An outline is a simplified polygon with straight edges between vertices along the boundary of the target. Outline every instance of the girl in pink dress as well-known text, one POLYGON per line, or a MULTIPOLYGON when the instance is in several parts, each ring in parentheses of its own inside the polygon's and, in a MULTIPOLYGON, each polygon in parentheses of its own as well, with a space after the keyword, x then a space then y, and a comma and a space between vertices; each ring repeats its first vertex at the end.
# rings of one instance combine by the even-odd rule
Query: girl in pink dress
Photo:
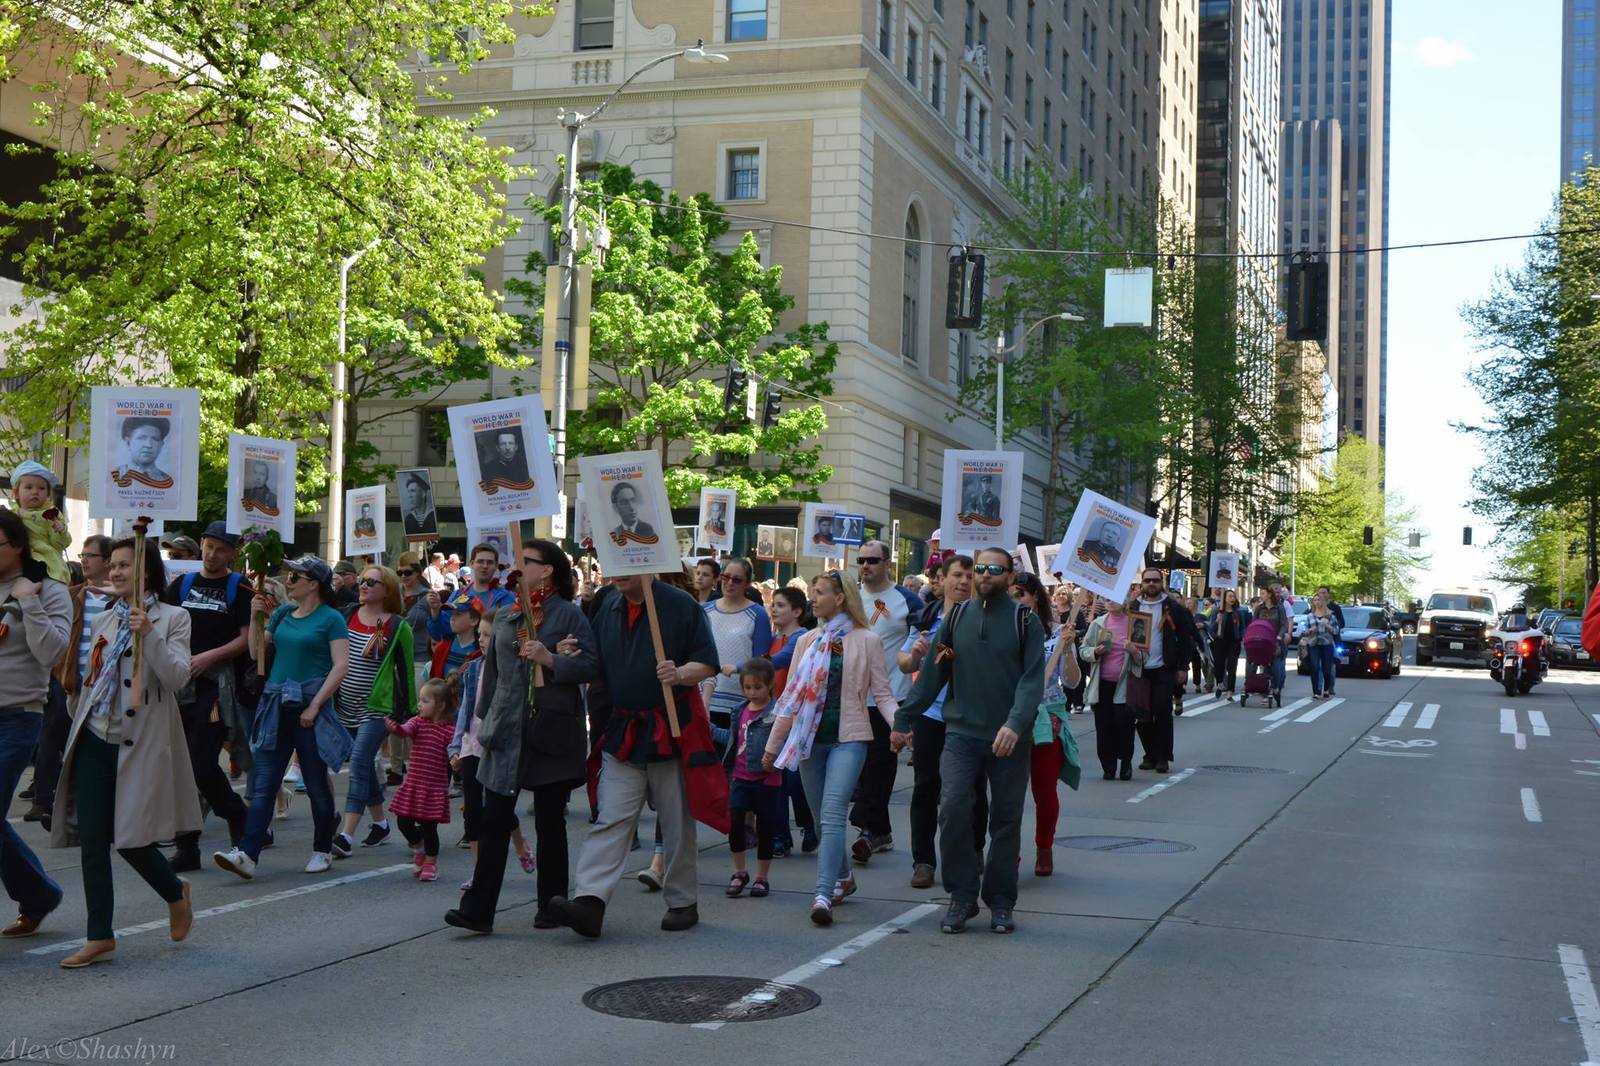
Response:
POLYGON ((450 822, 448 746, 454 736, 455 724, 449 719, 450 685, 442 679, 430 679, 419 690, 418 715, 399 725, 391 718, 385 719, 388 732, 412 739, 406 777, 390 804, 390 812, 395 815, 401 832, 414 851, 415 876, 421 881, 437 881, 437 859, 439 852, 438 826, 450 822))

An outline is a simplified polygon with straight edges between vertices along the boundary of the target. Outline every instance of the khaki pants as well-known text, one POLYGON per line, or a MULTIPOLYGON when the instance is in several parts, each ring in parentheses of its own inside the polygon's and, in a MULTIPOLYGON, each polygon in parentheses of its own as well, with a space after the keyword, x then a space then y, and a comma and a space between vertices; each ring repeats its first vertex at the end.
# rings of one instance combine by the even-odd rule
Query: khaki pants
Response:
POLYGON ((574 897, 595 896, 608 904, 627 861, 639 819, 647 798, 653 803, 662 832, 667 865, 664 892, 666 907, 679 909, 697 901, 697 856, 694 820, 691 816, 680 763, 676 760, 650 763, 642 766, 621 762, 608 753, 603 754, 598 789, 599 819, 584 841, 576 869, 574 897))

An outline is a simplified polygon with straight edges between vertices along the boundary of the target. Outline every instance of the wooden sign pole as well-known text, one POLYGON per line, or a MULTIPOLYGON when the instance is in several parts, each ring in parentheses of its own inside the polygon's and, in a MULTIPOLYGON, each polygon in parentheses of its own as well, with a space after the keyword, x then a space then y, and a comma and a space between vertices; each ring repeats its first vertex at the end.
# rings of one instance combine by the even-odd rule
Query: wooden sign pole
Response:
MULTIPOLYGON (((653 596, 654 575, 644 575, 641 579, 646 613, 657 663, 666 661, 657 610, 653 596)), ((662 680, 661 684, 671 737, 681 737, 681 728, 677 713, 672 684, 662 680)))
MULTIPOLYGON (((519 571, 518 592, 519 605, 524 616, 524 623, 529 641, 536 639, 537 627, 532 615, 531 590, 526 572, 522 569, 521 538, 520 533, 521 521, 512 521, 509 526, 513 567, 519 571)), ((532 663, 531 686, 529 694, 531 705, 534 689, 543 685, 542 667, 538 662, 532 663)))
MULTIPOLYGON (((258 677, 265 677, 267 673, 265 659, 266 637, 266 616, 262 616, 258 621, 256 643, 254 651, 258 677)), ((266 594, 266 576, 264 571, 257 571, 254 576, 255 591, 259 594, 266 594)))
MULTIPOLYGON (((134 554, 135 604, 140 610, 145 610, 146 544, 146 532, 152 520, 149 516, 141 516, 132 523, 135 537, 134 554)), ((135 632, 132 637, 131 645, 132 655, 132 670, 130 692, 130 707, 142 707, 144 700, 144 686, 142 670, 142 656, 143 634, 135 632)))

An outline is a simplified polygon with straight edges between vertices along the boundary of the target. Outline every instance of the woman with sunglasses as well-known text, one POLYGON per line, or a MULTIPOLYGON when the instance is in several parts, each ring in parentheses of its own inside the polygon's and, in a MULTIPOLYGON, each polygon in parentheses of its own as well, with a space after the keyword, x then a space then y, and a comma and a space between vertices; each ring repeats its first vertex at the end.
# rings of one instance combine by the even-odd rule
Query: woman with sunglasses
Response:
POLYGON ((889 681, 881 639, 869 628, 857 585, 833 569, 817 577, 812 584, 812 606, 819 625, 799 638, 785 689, 775 708, 776 719, 763 758, 766 768, 799 769, 808 802, 818 823, 820 842, 811 921, 820 926, 832 925, 832 908, 857 889, 845 844, 847 806, 861 774, 873 736, 869 704, 890 724, 899 707, 889 681))
POLYGON ((475 778, 484 791, 474 872, 458 907, 445 914, 446 924, 478 933, 491 933, 504 877, 511 837, 518 825, 517 796, 525 788, 532 793, 536 840, 537 906, 533 927, 546 930, 562 924, 549 909, 551 899, 567 896, 569 863, 565 810, 571 790, 585 785, 587 753, 583 685, 600 677, 598 647, 591 625, 574 601, 578 582, 570 560, 557 543, 537 538, 521 545, 519 594, 514 604, 495 611, 474 707, 483 709, 475 738, 482 749, 475 778))
POLYGON ((399 577, 385 566, 366 566, 358 580, 358 605, 349 611, 346 621, 348 666, 336 698, 338 719, 352 737, 350 776, 341 830, 332 840, 334 858, 349 858, 363 809, 369 810, 372 821, 362 847, 374 847, 385 842, 391 831, 384 809, 384 785, 377 768, 377 755, 387 731, 384 719, 393 717, 400 724, 416 714, 417 691, 413 658, 415 636, 408 622, 399 614, 402 604, 399 577))
POLYGON ((720 748, 728 742, 730 716, 745 703, 739 680, 739 669, 748 658, 766 655, 772 643, 770 623, 767 613, 759 601, 753 602, 746 594, 753 579, 753 565, 745 558, 730 558, 723 563, 719 578, 722 595, 702 604, 718 650, 720 668, 710 699, 709 708, 715 742, 720 748))
POLYGON ((335 715, 334 699, 348 668, 348 629, 344 617, 336 610, 331 568, 322 559, 309 555, 285 562, 284 584, 291 603, 279 606, 263 594, 254 597, 249 647, 260 648, 261 617, 271 611, 265 627, 265 647, 272 661, 250 731, 253 761, 245 836, 237 846, 212 856, 218 866, 250 881, 269 831, 274 805, 291 757, 297 755, 313 816, 314 836, 313 853, 305 868, 307 873, 326 872, 332 865, 332 841, 338 816, 328 774, 338 770, 351 753, 352 740, 335 715))
POLYGON ((428 623, 431 619, 426 596, 430 590, 420 556, 412 552, 405 552, 397 558, 395 571, 400 583, 400 612, 413 632, 413 660, 414 687, 420 688, 422 681, 426 680, 431 661, 431 640, 428 633, 428 623))

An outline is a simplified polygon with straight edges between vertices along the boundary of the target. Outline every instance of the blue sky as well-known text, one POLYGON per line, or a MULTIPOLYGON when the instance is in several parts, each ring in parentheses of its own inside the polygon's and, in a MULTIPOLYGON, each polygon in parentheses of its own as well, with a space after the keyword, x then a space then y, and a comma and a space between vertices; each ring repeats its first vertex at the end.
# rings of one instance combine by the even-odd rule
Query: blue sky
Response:
MULTIPOLYGON (((1550 0, 1518 6, 1513 16, 1505 4, 1476 0, 1394 0, 1391 94, 1390 243, 1533 232, 1549 212, 1559 175, 1560 3, 1550 0)), ((1417 508, 1425 546, 1432 551, 1430 570, 1416 582, 1419 596, 1435 585, 1482 581, 1492 567, 1493 530, 1469 510, 1471 472, 1484 460, 1476 443, 1449 428, 1452 421, 1474 421, 1483 410, 1464 373, 1481 358, 1466 330, 1459 308, 1487 294, 1497 269, 1517 266, 1525 248, 1521 241, 1460 248, 1395 252, 1389 256, 1388 401, 1387 484, 1417 508), (1474 526, 1474 548, 1461 546, 1461 526, 1474 526)))

